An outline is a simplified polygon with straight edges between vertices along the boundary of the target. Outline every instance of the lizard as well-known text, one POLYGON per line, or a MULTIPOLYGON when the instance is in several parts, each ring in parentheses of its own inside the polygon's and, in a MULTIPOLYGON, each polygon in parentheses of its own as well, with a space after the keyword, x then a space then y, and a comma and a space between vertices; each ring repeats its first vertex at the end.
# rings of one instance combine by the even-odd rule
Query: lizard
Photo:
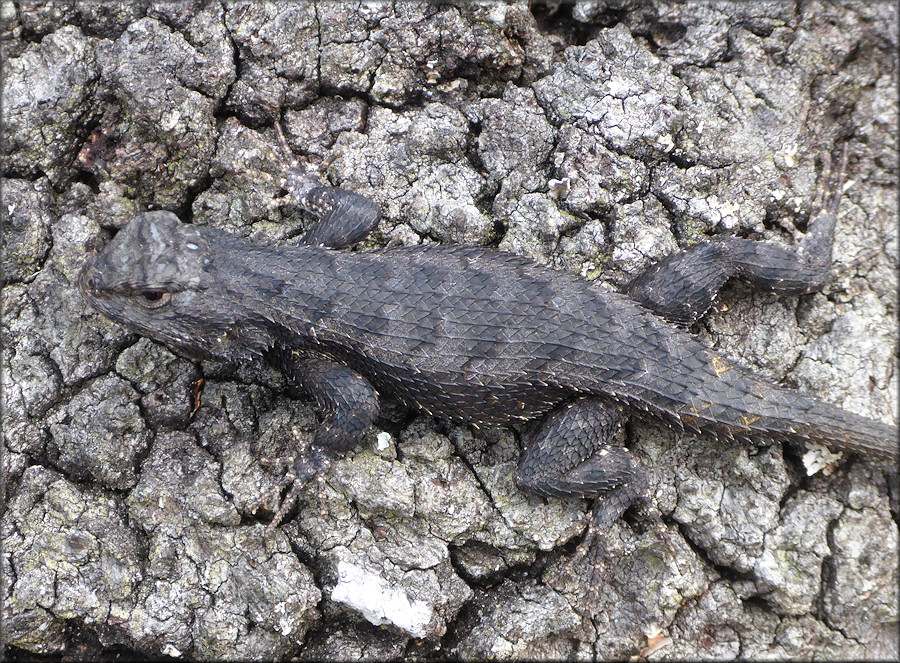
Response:
POLYGON ((712 238, 672 254, 637 277, 620 293, 516 255, 489 248, 431 245, 343 251, 368 235, 381 220, 379 205, 353 191, 321 184, 316 177, 294 166, 285 173, 286 188, 297 203, 321 218, 296 246, 282 246, 253 242, 214 228, 184 223, 168 210, 139 213, 79 273, 78 286, 90 305, 105 316, 189 356, 241 362, 265 357, 312 396, 323 417, 310 445, 299 452, 276 490, 289 489, 266 532, 279 525, 309 480, 324 477, 334 459, 356 446, 378 415, 380 400, 388 396, 429 415, 484 427, 532 421, 514 477, 521 488, 545 496, 596 498, 590 525, 593 532, 607 529, 634 503, 647 502, 648 475, 636 456, 613 440, 630 409, 677 427, 735 440, 813 442, 897 463, 898 427, 862 417, 769 381, 712 350, 684 328, 709 310, 723 284, 734 276, 781 294, 795 295, 821 290, 830 280, 832 246, 844 168, 829 204, 823 204, 794 248, 726 235, 712 238))

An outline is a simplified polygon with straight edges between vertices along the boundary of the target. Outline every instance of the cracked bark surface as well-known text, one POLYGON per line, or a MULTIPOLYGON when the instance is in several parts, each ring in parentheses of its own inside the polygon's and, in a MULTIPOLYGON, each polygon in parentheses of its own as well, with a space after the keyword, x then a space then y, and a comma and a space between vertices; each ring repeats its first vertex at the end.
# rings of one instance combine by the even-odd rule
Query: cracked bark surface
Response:
POLYGON ((851 162, 835 240, 835 262, 846 267, 824 293, 783 300, 734 284, 694 330, 711 345, 775 380, 875 419, 897 420, 897 23, 892 3, 579 2, 551 14, 521 2, 443 7, 424 3, 3 3, 3 437, 3 635, 7 656, 101 657, 122 654, 200 659, 367 658, 622 658, 642 652, 661 635, 672 640, 653 657, 893 658, 898 654, 897 479, 859 457, 807 477, 797 449, 774 446, 759 451, 632 421, 624 436, 653 472, 653 494, 668 524, 664 541, 627 518, 614 527, 604 586, 589 602, 590 560, 568 565, 584 529, 586 503, 525 495, 512 482, 520 436, 512 429, 482 431, 398 413, 332 470, 320 492, 308 490, 294 517, 267 540, 249 506, 279 478, 258 459, 286 455, 317 427, 315 411, 270 366, 188 361, 91 313, 73 286, 78 267, 139 209, 170 208, 183 218, 269 241, 296 242, 314 220, 290 206, 271 208, 285 164, 272 125, 281 120, 296 161, 381 204, 385 219, 363 246, 444 242, 495 246, 619 287, 655 259, 709 236, 726 232, 790 244, 782 220, 803 225, 823 184, 823 158, 847 141, 851 162))

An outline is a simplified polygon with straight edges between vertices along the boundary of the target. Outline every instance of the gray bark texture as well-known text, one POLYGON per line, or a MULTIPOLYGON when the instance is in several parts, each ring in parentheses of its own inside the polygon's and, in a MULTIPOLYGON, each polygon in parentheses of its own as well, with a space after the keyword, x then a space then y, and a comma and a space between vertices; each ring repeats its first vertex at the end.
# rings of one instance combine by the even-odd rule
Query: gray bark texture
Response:
POLYGON ((280 121, 297 163, 380 203, 385 218, 361 247, 434 242, 498 247, 618 288, 653 261, 712 235, 733 234, 790 245, 827 189, 827 165, 846 143, 850 162, 835 238, 836 277, 823 293, 783 299, 734 284, 693 330, 708 344, 771 379, 879 421, 897 422, 898 23, 893 2, 588 1, 556 7, 519 1, 457 4, 350 2, 2 2, 3 285, 2 638, 9 661, 41 654, 67 659, 133 656, 190 659, 505 659, 896 658, 898 654, 898 544, 896 475, 851 454, 810 475, 799 447, 774 445, 758 449, 631 420, 622 437, 652 472, 651 492, 665 519, 662 531, 627 516, 610 531, 602 586, 590 588, 592 558, 577 553, 591 505, 524 494, 513 481, 522 430, 483 430, 401 413, 384 420, 318 485, 306 490, 294 515, 269 538, 250 505, 278 482, 281 471, 259 460, 288 455, 317 428, 314 406, 268 365, 189 361, 92 313, 74 286, 79 267, 140 209, 168 209, 189 221, 272 242, 297 242, 315 220, 291 205, 272 206, 288 163, 273 128, 280 121))

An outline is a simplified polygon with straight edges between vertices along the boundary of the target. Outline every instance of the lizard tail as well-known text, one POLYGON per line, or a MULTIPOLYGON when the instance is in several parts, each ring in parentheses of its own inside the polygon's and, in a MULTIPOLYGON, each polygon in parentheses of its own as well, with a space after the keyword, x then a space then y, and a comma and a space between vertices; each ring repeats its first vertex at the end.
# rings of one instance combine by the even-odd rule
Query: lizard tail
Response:
POLYGON ((900 453, 897 427, 874 421, 794 391, 776 386, 708 349, 695 348, 696 352, 690 358, 684 357, 670 366, 660 367, 627 386, 622 395, 636 405, 645 404, 657 413, 673 419, 688 428, 704 430, 719 435, 748 439, 771 439, 782 441, 813 442, 847 451, 853 451, 897 462, 900 453), (630 399, 631 391, 636 398, 630 399))
POLYGON ((846 450, 853 451, 890 460, 896 463, 898 459, 898 428, 860 416, 813 399, 802 398, 809 401, 813 405, 806 415, 805 424, 793 436, 846 450))

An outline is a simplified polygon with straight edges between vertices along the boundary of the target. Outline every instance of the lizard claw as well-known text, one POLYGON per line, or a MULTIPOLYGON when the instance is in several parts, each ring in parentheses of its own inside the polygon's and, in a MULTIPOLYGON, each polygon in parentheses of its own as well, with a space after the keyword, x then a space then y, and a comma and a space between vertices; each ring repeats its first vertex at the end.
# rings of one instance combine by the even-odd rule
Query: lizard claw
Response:
MULTIPOLYGON (((280 494, 283 489, 293 481, 290 471, 279 480, 276 486, 268 490, 255 500, 248 504, 247 509, 253 515, 274 497, 280 494)), ((294 456, 289 457, 284 457, 272 458, 266 457, 260 458, 260 464, 267 467, 278 466, 292 466, 295 460, 294 456)))
POLYGON ((298 480, 292 468, 284 476, 279 483, 277 490, 280 491, 286 485, 291 484, 291 487, 287 494, 282 501, 278 509, 270 522, 266 527, 263 535, 267 538, 272 536, 275 530, 281 523, 292 506, 296 503, 300 491, 306 483, 298 480))

